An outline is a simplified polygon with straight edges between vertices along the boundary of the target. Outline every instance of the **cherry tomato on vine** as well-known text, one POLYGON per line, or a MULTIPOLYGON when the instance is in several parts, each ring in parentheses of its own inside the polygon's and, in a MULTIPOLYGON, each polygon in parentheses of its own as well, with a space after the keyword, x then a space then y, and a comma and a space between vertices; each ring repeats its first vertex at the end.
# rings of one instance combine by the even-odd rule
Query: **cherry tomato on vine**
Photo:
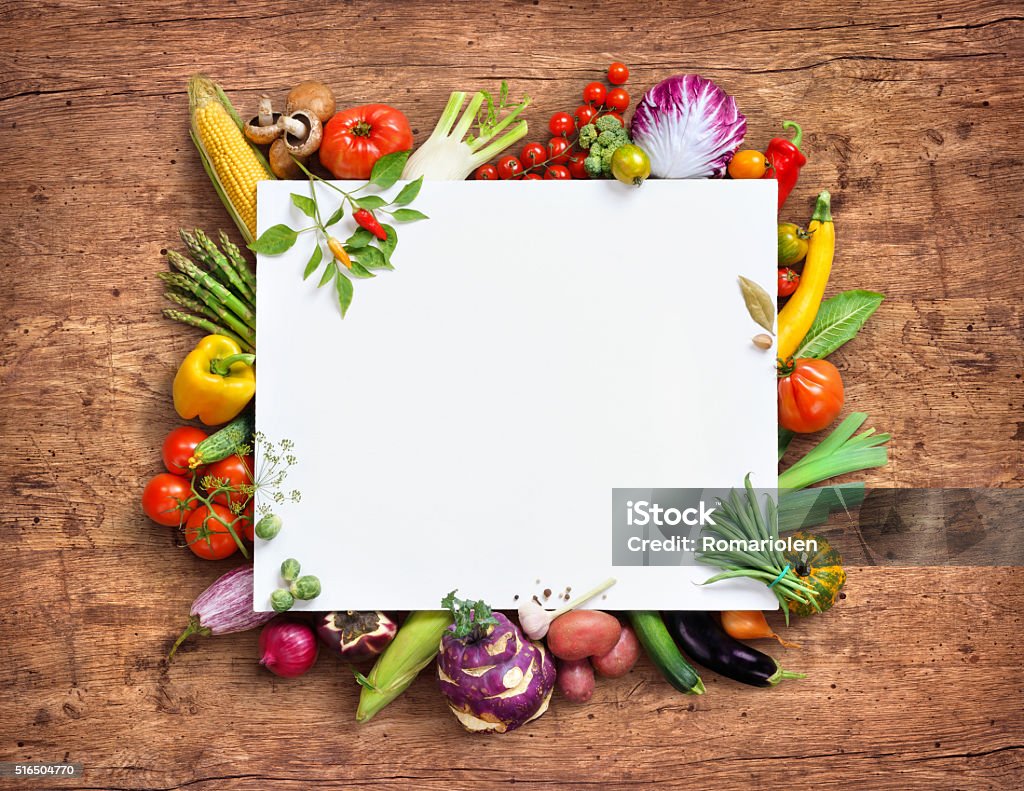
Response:
POLYGON ((147 517, 163 526, 176 527, 187 520, 196 508, 195 502, 187 506, 187 501, 193 496, 189 481, 183 477, 167 473, 160 473, 152 478, 145 487, 142 496, 142 508, 147 517))
POLYGON ((759 179, 764 177, 769 165, 768 160, 762 152, 754 150, 742 150, 735 153, 729 163, 727 168, 729 176, 734 179, 759 179))
POLYGON ((573 118, 568 112, 559 112, 552 115, 549 122, 549 129, 552 135, 559 136, 563 136, 571 133, 574 129, 574 123, 573 118))
POLYGON ((571 175, 575 179, 588 179, 589 175, 585 169, 584 162, 588 155, 588 151, 579 151, 571 153, 566 165, 571 175))
POLYGON ((188 461, 193 455, 196 446, 208 436, 206 432, 191 426, 182 426, 172 430, 165 438, 162 447, 162 456, 163 462, 168 472, 178 475, 191 475, 193 471, 189 469, 188 461))
POLYGON ((532 142, 525 145, 520 154, 520 160, 524 167, 528 168, 545 162, 547 158, 547 148, 541 143, 532 142))
POLYGON ((607 91, 606 87, 600 82, 595 81, 588 84, 583 90, 582 97, 584 102, 600 106, 605 102, 607 91))
POLYGON ((545 170, 544 179, 547 180, 567 180, 572 178, 570 171, 567 167, 559 165, 554 165, 549 167, 545 170))
POLYGON ((592 122, 597 117, 597 110, 589 104, 578 106, 574 113, 575 124, 577 128, 581 127, 592 122))
POLYGON ((497 168, 499 178, 505 180, 514 178, 523 172, 523 166, 521 161, 513 155, 508 155, 498 159, 497 168))
POLYGON ((254 500, 250 500, 249 504, 245 507, 236 526, 236 530, 242 538, 250 542, 254 542, 255 535, 254 530, 255 523, 254 514, 254 500))
POLYGON ((834 365, 826 360, 810 359, 799 359, 779 369, 783 376, 778 381, 778 409, 779 423, 785 428, 798 433, 811 433, 826 428, 838 417, 844 402, 844 388, 840 373, 834 365))
POLYGON ((485 164, 478 167, 474 172, 474 180, 498 180, 499 177, 497 168, 491 164, 485 164))
POLYGON ((778 268, 778 297, 786 297, 792 294, 797 288, 799 284, 800 278, 799 274, 789 267, 778 268))
POLYGON ((189 518, 185 532, 186 541, 191 551, 199 557, 210 560, 218 560, 228 557, 236 552, 238 547, 225 522, 241 536, 240 518, 223 505, 214 504, 212 511, 205 505, 199 507, 189 518))
POLYGON ((626 126, 623 117, 619 113, 613 112, 608 112, 600 115, 599 118, 604 117, 611 117, 617 120, 621 126, 626 126))
POLYGON ((617 86, 626 83, 629 77, 629 69, 623 62, 614 62, 608 67, 607 78, 609 83, 617 86))
POLYGON ((629 92, 622 88, 615 88, 608 92, 605 104, 609 108, 614 111, 623 112, 628 107, 630 100, 629 92))
POLYGON ((540 174, 535 172, 530 172, 532 173, 527 173, 522 176, 522 180, 541 180, 544 178, 540 174))
MULTIPOLYGON (((205 475, 217 479, 223 485, 233 487, 252 486, 253 456, 240 457, 236 455, 232 455, 207 467, 205 475)), ((251 496, 241 491, 220 492, 213 497, 214 502, 229 505, 233 502, 243 503, 251 496)), ((206 490, 211 494, 217 488, 216 484, 206 490)))
POLYGON ((554 137, 549 140, 547 148, 548 153, 548 157, 552 164, 561 165, 565 165, 568 160, 568 152, 571 146, 568 140, 564 137, 554 137))

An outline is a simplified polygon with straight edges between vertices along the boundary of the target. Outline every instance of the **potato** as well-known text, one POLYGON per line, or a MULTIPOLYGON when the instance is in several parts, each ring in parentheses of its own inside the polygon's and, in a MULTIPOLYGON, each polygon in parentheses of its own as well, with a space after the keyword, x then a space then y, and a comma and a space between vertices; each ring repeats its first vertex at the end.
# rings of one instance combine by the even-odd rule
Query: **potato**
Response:
POLYGON ((550 626, 547 636, 547 646, 557 658, 569 661, 581 660, 591 656, 603 656, 613 649, 619 640, 622 628, 618 620, 608 613, 592 610, 574 610, 555 619, 550 626))
POLYGON ((592 664, 595 671, 600 675, 607 678, 616 678, 626 675, 633 667, 639 658, 640 652, 639 642, 631 626, 624 624, 618 641, 611 651, 603 655, 592 657, 592 664))
POLYGON ((591 700, 595 687, 595 679, 594 672, 587 658, 575 661, 558 661, 557 666, 556 687, 561 695, 571 702, 583 703, 591 700))

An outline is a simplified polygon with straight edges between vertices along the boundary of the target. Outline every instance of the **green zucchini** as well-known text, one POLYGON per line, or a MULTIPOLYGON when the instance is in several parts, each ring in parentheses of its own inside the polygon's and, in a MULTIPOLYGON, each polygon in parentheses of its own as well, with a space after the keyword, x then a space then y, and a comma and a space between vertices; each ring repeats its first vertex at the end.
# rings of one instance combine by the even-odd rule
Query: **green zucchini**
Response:
POLYGON ((706 691, 703 683, 695 670, 682 655, 658 612, 652 611, 630 611, 628 616, 637 637, 651 660, 659 669, 664 677, 673 687, 681 692, 691 694, 702 694, 706 691))
POLYGON ((246 410, 222 428, 199 443, 196 447, 193 455, 189 460, 189 466, 192 470, 201 465, 216 462, 235 454, 243 446, 252 446, 252 438, 255 427, 253 411, 246 410))

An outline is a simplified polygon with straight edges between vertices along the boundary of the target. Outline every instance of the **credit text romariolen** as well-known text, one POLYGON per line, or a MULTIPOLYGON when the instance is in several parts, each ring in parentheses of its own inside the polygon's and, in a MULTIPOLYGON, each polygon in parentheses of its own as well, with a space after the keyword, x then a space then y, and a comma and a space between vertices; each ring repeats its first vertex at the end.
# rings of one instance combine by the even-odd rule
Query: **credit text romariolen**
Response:
POLYGON ((627 549, 632 552, 652 551, 657 552, 690 552, 733 551, 761 552, 771 550, 786 552, 817 552, 817 542, 813 539, 795 539, 791 537, 775 539, 724 539, 707 536, 702 536, 698 539, 680 536, 652 539, 644 539, 633 535, 627 541, 627 549))

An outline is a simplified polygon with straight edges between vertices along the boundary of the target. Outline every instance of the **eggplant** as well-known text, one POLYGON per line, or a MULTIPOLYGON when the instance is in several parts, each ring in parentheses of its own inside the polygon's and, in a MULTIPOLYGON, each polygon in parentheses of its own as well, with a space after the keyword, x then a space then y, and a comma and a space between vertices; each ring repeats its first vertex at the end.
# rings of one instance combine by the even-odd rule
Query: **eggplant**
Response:
POLYGON ((785 679, 804 678, 805 674, 783 670, 775 659, 740 642, 727 634, 710 612, 691 611, 663 612, 664 621, 673 638, 681 650, 697 663, 722 675, 745 684, 761 687, 772 687, 785 679))

